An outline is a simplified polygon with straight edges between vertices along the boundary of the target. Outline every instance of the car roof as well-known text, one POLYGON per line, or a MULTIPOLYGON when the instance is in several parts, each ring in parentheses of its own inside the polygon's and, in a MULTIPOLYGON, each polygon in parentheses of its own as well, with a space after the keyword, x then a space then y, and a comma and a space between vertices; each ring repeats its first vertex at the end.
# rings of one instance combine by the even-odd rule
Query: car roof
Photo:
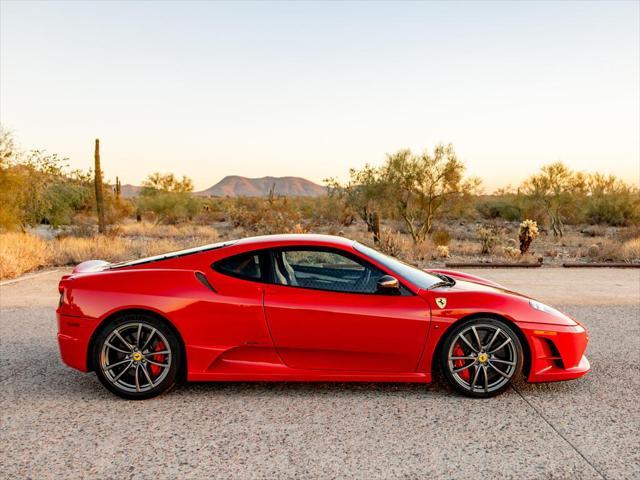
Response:
POLYGON ((241 248, 267 248, 292 245, 301 246, 308 245, 312 246, 337 247, 350 247, 356 242, 342 237, 328 235, 308 234, 281 234, 279 235, 269 235, 249 237, 238 240, 231 240, 197 247, 178 251, 170 252, 150 257, 110 264, 106 266, 106 270, 131 267, 162 261, 209 251, 222 249, 229 246, 241 246, 241 248))
POLYGON ((236 244, 238 246, 256 247, 264 248, 280 246, 295 245, 326 246, 349 247, 353 245, 356 241, 343 237, 330 235, 312 234, 278 234, 276 235, 269 235, 250 237, 238 240, 236 244))

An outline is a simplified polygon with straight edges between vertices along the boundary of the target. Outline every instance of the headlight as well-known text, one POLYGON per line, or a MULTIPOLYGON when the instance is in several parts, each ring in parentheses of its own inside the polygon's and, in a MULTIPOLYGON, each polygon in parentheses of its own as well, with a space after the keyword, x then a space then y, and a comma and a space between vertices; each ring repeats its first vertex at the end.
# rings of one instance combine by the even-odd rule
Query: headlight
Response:
POLYGON ((540 302, 534 300, 530 300, 529 303, 531 307, 537 310, 556 316, 564 317, 565 315, 553 308, 540 302))

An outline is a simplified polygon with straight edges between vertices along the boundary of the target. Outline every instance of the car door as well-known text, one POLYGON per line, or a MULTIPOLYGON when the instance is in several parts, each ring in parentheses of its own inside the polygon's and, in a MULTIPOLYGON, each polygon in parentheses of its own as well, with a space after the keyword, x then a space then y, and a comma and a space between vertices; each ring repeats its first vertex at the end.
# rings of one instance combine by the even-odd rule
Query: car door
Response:
POLYGON ((386 273, 352 254, 334 249, 293 247, 272 251, 273 282, 265 287, 264 303, 265 315, 276 348, 283 361, 291 368, 350 371, 415 372, 427 335, 430 319, 430 309, 426 302, 403 287, 400 295, 388 295, 376 293, 377 280, 386 273))

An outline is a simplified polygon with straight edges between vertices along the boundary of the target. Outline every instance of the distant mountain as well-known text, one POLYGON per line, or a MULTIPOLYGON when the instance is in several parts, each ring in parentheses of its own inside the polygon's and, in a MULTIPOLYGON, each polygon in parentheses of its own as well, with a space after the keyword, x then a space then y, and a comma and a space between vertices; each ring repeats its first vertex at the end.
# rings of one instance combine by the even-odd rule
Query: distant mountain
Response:
POLYGON ((129 184, 126 184, 121 186, 121 194, 123 198, 132 198, 138 195, 142 189, 142 187, 129 184))
MULTIPOLYGON (((205 190, 192 193, 196 196, 235 197, 243 196, 252 197, 267 197, 272 186, 276 195, 292 197, 318 197, 326 194, 326 188, 303 178, 297 177, 274 177, 250 178, 239 176, 226 176, 220 182, 205 190)), ((127 198, 133 198, 140 194, 143 187, 129 184, 121 186, 122 197, 127 198)))
POLYGON ((194 195, 201 196, 232 197, 246 196, 249 197, 264 197, 268 196, 270 189, 274 187, 274 193, 278 195, 296 197, 316 197, 326 195, 326 188, 303 178, 297 177, 274 177, 250 178, 239 176, 226 176, 220 182, 205 190, 193 193, 194 195))

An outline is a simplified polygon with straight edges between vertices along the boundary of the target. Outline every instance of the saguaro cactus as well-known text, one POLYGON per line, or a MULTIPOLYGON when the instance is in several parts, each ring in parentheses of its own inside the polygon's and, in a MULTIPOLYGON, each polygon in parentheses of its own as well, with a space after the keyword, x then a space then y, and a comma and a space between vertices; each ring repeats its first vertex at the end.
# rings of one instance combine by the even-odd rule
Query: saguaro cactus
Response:
POLYGON ((116 176, 116 180, 114 192, 117 199, 120 199, 121 195, 121 183, 119 179, 120 178, 116 176))
POLYGON ((98 217, 98 229, 99 233, 105 233, 106 230, 103 192, 102 175, 100 163, 99 139, 95 139, 95 149, 94 158, 95 164, 94 181, 97 213, 98 217))

